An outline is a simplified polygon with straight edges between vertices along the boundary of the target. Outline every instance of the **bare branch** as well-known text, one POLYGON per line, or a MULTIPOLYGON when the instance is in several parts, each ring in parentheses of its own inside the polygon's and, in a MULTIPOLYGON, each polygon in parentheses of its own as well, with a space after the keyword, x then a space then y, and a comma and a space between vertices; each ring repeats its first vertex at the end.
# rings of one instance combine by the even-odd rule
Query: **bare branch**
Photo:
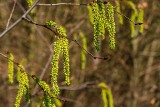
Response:
POLYGON ((57 3, 55 4, 51 3, 53 4, 36 4, 39 6, 58 6, 62 5, 73 6, 78 6, 82 5, 80 6, 85 5, 83 6, 87 5, 91 5, 87 3, 78 4, 80 3, 57 3))
POLYGON ((9 24, 13 14, 16 4, 17 0, 13 0, 14 3, 13 6, 11 13, 7 22, 6 29, 8 28, 9 24))
POLYGON ((14 23, 0 34, 0 38, 3 36, 13 28, 22 21, 23 18, 27 16, 27 14, 29 14, 30 11, 37 5, 40 0, 36 0, 33 4, 26 12, 26 13, 25 13, 14 23))
MULTIPOLYGON (((65 38, 75 43, 88 54, 94 59, 108 60, 110 59, 109 55, 108 57, 103 57, 95 56, 84 48, 84 47, 80 45, 77 41, 77 40, 66 37, 65 38)), ((43 27, 53 32, 55 35, 60 37, 62 35, 59 35, 57 31, 54 29, 52 29, 43 24, 39 24, 28 19, 24 17, 23 19, 29 23, 39 26, 43 27)))

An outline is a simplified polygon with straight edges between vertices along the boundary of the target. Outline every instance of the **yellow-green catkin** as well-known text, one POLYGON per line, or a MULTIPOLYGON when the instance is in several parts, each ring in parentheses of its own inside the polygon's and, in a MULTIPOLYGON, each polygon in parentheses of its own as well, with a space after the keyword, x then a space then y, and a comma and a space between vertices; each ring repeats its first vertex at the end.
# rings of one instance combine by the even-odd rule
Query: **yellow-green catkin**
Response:
MULTIPOLYGON (((144 10, 143 9, 139 9, 138 17, 137 22, 142 23, 143 23, 144 14, 144 10)), ((139 25, 139 32, 142 33, 143 33, 144 28, 144 24, 140 24, 142 25, 139 25)))
POLYGON ((26 1, 28 5, 28 7, 31 7, 33 3, 33 0, 26 0, 26 1))
POLYGON ((131 36, 131 37, 135 37, 136 32, 135 31, 135 25, 134 27, 135 23, 134 23, 136 20, 136 18, 138 14, 136 7, 132 1, 129 1, 127 2, 130 7, 131 7, 133 11, 131 15, 131 18, 129 18, 133 21, 131 22, 130 22, 131 36))
POLYGON ((115 49, 116 42, 115 41, 115 35, 116 31, 114 17, 114 7, 109 3, 107 3, 106 6, 106 18, 107 16, 106 20, 108 24, 107 27, 109 33, 110 47, 111 49, 115 49))
POLYGON ((51 64, 52 63, 51 79, 51 83, 53 87, 54 94, 57 95, 60 93, 59 90, 58 84, 57 84, 58 68, 58 64, 60 55, 62 54, 63 58, 63 71, 65 75, 65 81, 68 86, 70 83, 70 71, 69 56, 69 47, 68 47, 69 45, 68 40, 66 36, 67 36, 66 34, 66 30, 61 26, 59 27, 55 26, 56 32, 58 33, 57 37, 57 41, 55 42, 54 43, 54 54, 52 60, 51 64))
MULTIPOLYGON (((82 48, 81 53, 81 68, 83 71, 86 67, 86 53, 82 48)), ((83 48, 86 50, 87 50, 87 42, 86 38, 82 32, 79 33, 79 34, 81 38, 83 48)))
POLYGON ((99 38, 100 34, 101 30, 100 32, 100 27, 101 27, 99 22, 100 18, 99 9, 97 2, 93 2, 91 5, 92 7, 93 19, 94 19, 93 23, 94 29, 94 44, 97 51, 101 50, 100 49, 100 47, 99 38))
POLYGON ((106 91, 106 92, 108 96, 109 107, 114 107, 113 98, 113 96, 111 90, 108 88, 106 91))
POLYGON ((89 19, 90 19, 91 24, 93 24, 94 20, 92 11, 92 7, 89 5, 88 7, 87 5, 89 19))
POLYGON ((54 100, 56 107, 62 107, 63 106, 62 102, 58 99, 54 99, 54 100))
POLYGON ((65 82, 68 86, 70 83, 70 69, 69 58, 69 54, 68 50, 69 50, 68 44, 68 40, 66 38, 62 38, 62 44, 63 42, 62 48, 63 62, 63 71, 65 75, 65 82))
POLYGON ((51 21, 46 22, 46 24, 45 24, 48 28, 52 28, 56 27, 56 23, 54 21, 50 20, 51 21))
POLYGON ((14 61, 13 63, 14 57, 12 53, 9 53, 8 67, 8 79, 11 84, 13 83, 13 79, 14 71, 14 61))
POLYGON ((58 64, 61 51, 61 44, 62 46, 61 41, 57 40, 58 41, 54 42, 54 53, 51 64, 52 64, 51 78, 51 82, 53 90, 55 95, 59 95, 60 91, 57 83, 58 69, 58 64))
POLYGON ((25 71, 24 70, 24 67, 22 65, 18 65, 17 70, 17 81, 20 82, 21 76, 21 72, 25 71))
POLYGON ((37 77, 33 76, 32 77, 39 86, 40 86, 44 93, 43 102, 43 107, 56 107, 54 103, 55 102, 51 100, 54 98, 51 98, 55 96, 51 93, 49 85, 44 81, 38 79, 37 77))
POLYGON ((52 98, 46 93, 44 94, 43 103, 43 107, 56 107, 53 101, 52 102, 52 98))
POLYGON ((23 96, 24 90, 25 90, 25 86, 21 84, 20 83, 18 93, 16 97, 15 107, 20 107, 20 103, 23 96))
MULTIPOLYGON (((117 0, 115 1, 116 5, 116 11, 120 13, 121 13, 121 7, 120 9, 121 5, 120 7, 120 2, 117 0)), ((118 15, 118 19, 120 24, 123 24, 123 18, 121 14, 116 14, 118 15)))
POLYGON ((23 71, 22 73, 21 71, 19 83, 18 93, 16 97, 15 107, 20 107, 20 103, 23 95, 25 95, 26 100, 29 104, 30 102, 30 98, 29 85, 29 81, 27 73, 23 71))
POLYGON ((98 29, 100 29, 100 33, 99 33, 103 40, 105 37, 105 30, 106 20, 105 22, 106 18, 105 11, 105 7, 103 3, 104 2, 98 1, 97 1, 99 12, 99 18, 100 16, 99 20, 99 24, 100 28, 98 29))
POLYGON ((70 71, 69 56, 69 45, 67 37, 66 39, 67 34, 66 36, 66 30, 62 27, 61 26, 57 28, 57 30, 58 34, 62 37, 59 38, 59 42, 60 40, 62 44, 61 47, 61 48, 63 59, 63 71, 65 75, 65 82, 68 86, 70 83, 70 71))
POLYGON ((103 101, 104 107, 108 107, 108 102, 106 92, 106 90, 102 89, 101 92, 102 99, 103 101))
POLYGON ((41 88, 42 88, 44 92, 48 92, 46 93, 50 94, 50 88, 48 84, 44 81, 39 81, 38 83, 41 88))
POLYGON ((43 90, 45 92, 49 94, 50 94, 50 88, 48 84, 44 81, 38 79, 37 77, 33 76, 32 77, 35 81, 43 90))
POLYGON ((102 89, 101 93, 103 102, 104 103, 104 107, 114 107, 113 98, 111 90, 110 90, 104 82, 102 82, 97 85, 102 89))

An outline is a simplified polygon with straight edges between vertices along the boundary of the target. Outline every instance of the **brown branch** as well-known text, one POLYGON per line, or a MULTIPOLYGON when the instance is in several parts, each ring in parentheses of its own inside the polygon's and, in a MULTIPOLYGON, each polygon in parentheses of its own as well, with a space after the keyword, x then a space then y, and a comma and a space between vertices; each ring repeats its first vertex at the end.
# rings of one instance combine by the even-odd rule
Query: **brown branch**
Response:
POLYGON ((9 24, 13 14, 16 4, 17 0, 13 0, 14 4, 13 3, 13 7, 8 20, 7 22, 6 29, 8 28, 9 24))
POLYGON ((121 15, 128 20, 133 23, 135 24, 133 25, 142 25, 144 23, 140 22, 135 22, 130 19, 130 18, 123 14, 115 10, 114 9, 115 12, 121 15))
MULTIPOLYGON (((18 64, 20 63, 15 62, 17 61, 12 60, 6 55, 0 52, 0 55, 4 57, 6 59, 13 62, 17 67, 21 68, 21 72, 26 72, 28 76, 29 76, 34 80, 44 93, 45 93, 45 92, 41 86, 36 82, 35 78, 38 78, 34 75, 32 75, 25 71, 24 68, 23 68, 18 64)), ((80 103, 72 99, 62 97, 54 96, 53 96, 48 93, 47 93, 51 98, 55 98, 61 100, 61 101, 65 101, 66 102, 67 101, 69 102, 80 103)), ((38 94, 35 94, 32 96, 36 95, 38 94)), ((8 51, 7 54, 9 53, 8 51)))
MULTIPOLYGON (((51 4, 36 4, 39 6, 59 6, 63 5, 72 6, 87 6, 92 4, 90 3, 53 3, 51 4)), ((125 15, 115 10, 117 6, 114 6, 114 8, 115 12, 121 15, 131 22, 135 24, 133 25, 141 25, 144 23, 140 22, 135 22, 133 21, 125 15)), ((103 1, 103 4, 107 4, 109 2, 103 1)), ((93 0, 93 2, 97 2, 95 1, 93 0)))
POLYGON ((75 3, 54 3, 56 4, 53 3, 51 4, 36 4, 39 6, 58 6, 62 5, 73 6, 82 6, 91 5, 88 3, 81 3, 83 4, 75 3))
POLYGON ((93 87, 91 88, 95 87, 96 88, 97 87, 97 83, 93 81, 89 82, 87 82, 81 85, 77 86, 66 86, 58 87, 62 90, 68 90, 72 91, 81 90, 83 89, 93 87))
MULTIPOLYGON (((103 57, 95 56, 90 52, 86 50, 83 46, 81 46, 79 42, 78 43, 76 39, 73 39, 66 37, 65 38, 75 43, 88 54, 94 59, 108 60, 111 58, 107 57, 103 57)), ((28 19, 24 17, 23 19, 28 22, 35 25, 43 27, 49 30, 55 34, 57 36, 61 37, 61 35, 59 35, 57 31, 54 29, 49 28, 48 26, 43 24, 39 24, 28 19)))
MULTIPOLYGON (((58 3, 44 4, 40 4, 40 3, 36 5, 41 6, 59 6, 63 5, 72 6, 87 6, 92 4, 90 3, 58 3)), ((103 4, 107 4, 109 2, 103 1, 103 4)), ((97 1, 92 1, 95 2, 97 1)))
POLYGON ((0 39, 2 37, 12 29, 18 24, 22 21, 23 18, 27 16, 32 9, 37 5, 40 0, 36 0, 33 4, 21 17, 15 22, 5 30, 0 34, 0 39))

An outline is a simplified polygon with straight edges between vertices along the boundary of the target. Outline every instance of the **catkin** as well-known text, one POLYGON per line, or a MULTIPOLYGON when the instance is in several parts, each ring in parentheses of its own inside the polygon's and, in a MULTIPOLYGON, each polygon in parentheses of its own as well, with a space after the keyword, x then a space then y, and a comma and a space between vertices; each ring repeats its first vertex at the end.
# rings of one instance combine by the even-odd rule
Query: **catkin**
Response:
MULTIPOLYGON (((86 67, 86 52, 83 50, 81 50, 81 68, 83 71, 86 67)), ((86 38, 82 32, 79 33, 79 34, 81 38, 83 48, 86 50, 87 50, 87 42, 86 38)))
POLYGON ((114 14, 114 10, 113 6, 109 3, 107 3, 106 6, 106 12, 107 20, 106 18, 107 24, 108 22, 107 28, 109 32, 110 47, 111 49, 115 49, 115 43, 116 45, 115 39, 115 35, 116 31, 115 27, 114 14))
POLYGON ((131 37, 135 37, 136 32, 135 31, 135 25, 134 27, 135 23, 132 23, 136 21, 136 18, 138 14, 136 7, 132 1, 129 1, 127 2, 130 7, 131 7, 133 11, 130 19, 133 21, 131 22, 130 22, 131 36, 131 37))
POLYGON ((29 104, 30 102, 30 98, 29 85, 29 81, 27 73, 24 71, 22 72, 21 72, 20 76, 19 85, 18 92, 16 98, 15 107, 20 107, 20 102, 22 98, 23 95, 25 95, 26 100, 29 104))
POLYGON ((33 0, 26 0, 26 1, 28 5, 28 7, 31 7, 33 3, 33 0))
MULTIPOLYGON (((116 5, 116 11, 120 13, 121 13, 121 7, 120 9, 121 5, 120 7, 120 2, 117 0, 115 1, 116 5)), ((120 24, 123 24, 123 18, 121 14, 116 14, 118 15, 118 19, 120 24)))
MULTIPOLYGON (((144 11, 143 9, 140 9, 139 12, 137 21, 141 23, 143 23, 144 11)), ((143 33, 144 28, 144 24, 141 24, 139 27, 139 32, 142 33, 143 33)))
POLYGON ((14 63, 13 62, 14 58, 13 54, 9 53, 8 67, 8 78, 10 83, 12 84, 13 82, 14 68, 14 63))
POLYGON ((70 67, 69 60, 69 56, 68 49, 69 51, 68 44, 68 40, 65 38, 61 38, 62 40, 63 46, 62 44, 62 48, 63 62, 63 71, 65 75, 65 81, 68 86, 70 83, 70 67))
POLYGON ((51 64, 52 64, 51 78, 51 82, 53 89, 55 95, 59 95, 59 88, 57 83, 58 69, 58 64, 61 50, 61 41, 58 41, 54 42, 54 53, 51 64))

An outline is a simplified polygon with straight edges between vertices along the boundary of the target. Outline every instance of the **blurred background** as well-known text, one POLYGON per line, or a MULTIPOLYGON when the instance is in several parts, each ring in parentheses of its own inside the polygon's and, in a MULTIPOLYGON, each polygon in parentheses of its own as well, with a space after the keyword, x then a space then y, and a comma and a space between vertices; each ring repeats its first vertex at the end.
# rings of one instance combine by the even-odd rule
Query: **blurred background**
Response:
MULTIPOLYGON (((70 59, 71 77, 71 84, 74 88, 69 87, 64 84, 64 78, 62 61, 59 62, 59 70, 58 83, 61 88, 61 97, 67 98, 67 102, 62 102, 64 107, 103 107, 103 103, 101 95, 101 89, 89 86, 88 84, 96 84, 101 82, 105 82, 112 92, 114 100, 115 107, 160 107, 160 31, 160 0, 132 0, 137 9, 142 7, 144 11, 144 33, 136 33, 134 38, 131 38, 130 21, 124 18, 124 25, 119 24, 117 14, 115 12, 116 32, 116 49, 112 51, 109 47, 109 42, 108 33, 106 30, 106 38, 101 43, 101 52, 96 52, 93 42, 93 27, 88 18, 88 11, 86 6, 70 6, 66 5, 54 6, 36 6, 32 12, 27 16, 35 22, 43 24, 50 20, 56 21, 57 25, 65 27, 69 38, 76 39, 82 46, 82 41, 79 32, 83 33, 87 40, 87 50, 96 56, 109 57, 109 60, 103 60, 93 59, 90 55, 86 54, 86 69, 81 69, 81 48, 75 43, 70 41, 69 46, 70 59)), ((5 54, 7 52, 13 53, 16 62, 23 64, 27 72, 40 78, 48 83, 51 80, 49 79, 51 68, 50 60, 53 54, 53 42, 55 41, 54 34, 48 30, 44 28, 33 25, 25 21, 22 21, 0 39, 0 52, 5 54)), ((28 8, 26 1, 24 0, 0 0, 0 32, 2 32, 6 29, 7 25, 9 26, 15 22, 20 17, 21 17, 28 8), (9 18, 15 2, 16 1, 16 4, 9 24, 7 24, 9 18)), ((4 57, 0 56, 0 107, 13 107, 18 88, 18 83, 15 81, 12 85, 8 83, 7 71, 7 64, 8 62, 4 57)), ((25 101, 22 101, 21 106, 23 107, 28 106, 32 107, 41 106, 43 94, 41 90, 37 87, 34 81, 30 77, 30 88, 32 96, 32 100, 30 105, 27 105, 25 101)), ((41 0, 40 3, 91 3, 92 0, 41 0)), ((119 0, 121 7, 121 12, 126 16, 130 18, 133 10, 126 3, 127 0, 119 0)), ((108 0, 116 7, 115 0, 108 0)), ((139 26, 135 26, 135 31, 137 32, 139 26)), ((16 67, 15 69, 15 75, 16 73, 16 67)))

